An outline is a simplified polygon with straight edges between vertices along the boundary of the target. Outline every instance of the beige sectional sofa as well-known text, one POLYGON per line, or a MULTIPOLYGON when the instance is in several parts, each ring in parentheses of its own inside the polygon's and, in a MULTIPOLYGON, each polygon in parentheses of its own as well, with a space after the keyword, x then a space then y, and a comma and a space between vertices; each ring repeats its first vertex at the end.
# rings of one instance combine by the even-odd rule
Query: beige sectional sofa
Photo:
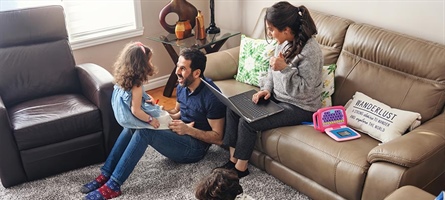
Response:
MULTIPOLYGON (((422 117, 420 126, 402 136, 383 144, 363 133, 360 139, 343 142, 338 142, 306 125, 283 127, 265 131, 258 135, 257 143, 250 163, 314 199, 361 199, 370 200, 383 199, 398 188, 407 185, 412 185, 436 195, 445 188, 445 46, 439 44, 365 24, 354 23, 350 20, 312 10, 311 13, 315 21, 319 32, 317 39, 322 48, 325 64, 336 63, 335 80, 335 91, 332 97, 333 105, 345 105, 357 90, 391 107, 420 113, 422 117)), ((239 46, 208 55, 208 64, 205 75, 213 79, 223 92, 229 96, 255 87, 236 81, 233 76, 237 73, 239 46)), ((258 23, 252 37, 262 37, 264 28, 262 23, 258 23)), ((264 9, 258 21, 263 19, 264 9)))

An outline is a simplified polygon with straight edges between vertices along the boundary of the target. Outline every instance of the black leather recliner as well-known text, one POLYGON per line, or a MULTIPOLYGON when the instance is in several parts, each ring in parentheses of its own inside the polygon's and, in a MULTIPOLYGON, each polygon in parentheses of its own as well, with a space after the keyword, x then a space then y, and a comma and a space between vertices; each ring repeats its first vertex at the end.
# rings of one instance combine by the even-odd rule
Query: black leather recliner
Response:
POLYGON ((104 161, 122 129, 115 120, 111 106, 111 94, 113 90, 113 78, 109 72, 100 66, 93 64, 76 65, 70 45, 66 28, 63 8, 59 5, 0 12, 0 176, 3 186, 7 187, 97 163, 104 161))

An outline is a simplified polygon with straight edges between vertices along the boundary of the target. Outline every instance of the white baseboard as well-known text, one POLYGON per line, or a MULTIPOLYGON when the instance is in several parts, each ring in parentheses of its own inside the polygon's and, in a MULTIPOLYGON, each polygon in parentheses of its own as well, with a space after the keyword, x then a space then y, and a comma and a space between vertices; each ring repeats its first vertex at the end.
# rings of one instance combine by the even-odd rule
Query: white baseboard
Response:
POLYGON ((164 76, 152 79, 149 79, 148 84, 144 84, 144 90, 146 91, 157 88, 165 86, 167 82, 170 75, 166 75, 164 76))

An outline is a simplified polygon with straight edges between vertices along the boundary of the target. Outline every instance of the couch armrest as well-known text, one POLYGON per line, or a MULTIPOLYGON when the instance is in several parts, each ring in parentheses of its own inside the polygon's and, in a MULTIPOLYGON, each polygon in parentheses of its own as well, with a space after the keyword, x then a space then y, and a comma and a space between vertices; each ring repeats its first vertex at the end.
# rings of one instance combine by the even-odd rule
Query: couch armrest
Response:
POLYGON ((22 166, 20 154, 15 140, 13 135, 13 131, 8 114, 7 110, 1 97, 0 98, 0 177, 3 187, 9 187, 26 181, 27 179, 26 175, 22 166))
POLYGON ((396 139, 378 146, 371 150, 368 155, 368 162, 372 163, 380 161, 384 161, 407 167, 412 167, 417 165, 440 151, 445 151, 445 113, 438 115, 412 131, 396 139))
POLYGON ((76 66, 78 73, 82 89, 84 95, 97 106, 100 110, 102 118, 104 135, 105 139, 105 149, 107 154, 109 153, 122 129, 119 125, 115 119, 113 111, 111 105, 111 97, 113 90, 113 77, 108 71, 101 67, 95 64, 87 63, 76 66))
POLYGON ((205 76, 215 81, 228 79, 232 79, 237 74, 239 55, 239 47, 240 46, 236 47, 217 52, 211 53, 206 55, 207 59, 206 69, 204 73, 205 76))

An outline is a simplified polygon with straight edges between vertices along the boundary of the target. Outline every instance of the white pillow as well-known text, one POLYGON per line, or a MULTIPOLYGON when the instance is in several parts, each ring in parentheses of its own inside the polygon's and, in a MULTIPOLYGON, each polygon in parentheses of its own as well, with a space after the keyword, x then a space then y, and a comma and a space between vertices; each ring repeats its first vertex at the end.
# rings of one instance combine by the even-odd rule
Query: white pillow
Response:
POLYGON ((421 115, 419 113, 408 111, 392 108, 378 101, 371 98, 360 92, 356 92, 352 99, 348 101, 345 106, 347 117, 348 126, 367 134, 372 137, 384 143, 401 136, 409 127, 411 131, 420 124, 421 115))

